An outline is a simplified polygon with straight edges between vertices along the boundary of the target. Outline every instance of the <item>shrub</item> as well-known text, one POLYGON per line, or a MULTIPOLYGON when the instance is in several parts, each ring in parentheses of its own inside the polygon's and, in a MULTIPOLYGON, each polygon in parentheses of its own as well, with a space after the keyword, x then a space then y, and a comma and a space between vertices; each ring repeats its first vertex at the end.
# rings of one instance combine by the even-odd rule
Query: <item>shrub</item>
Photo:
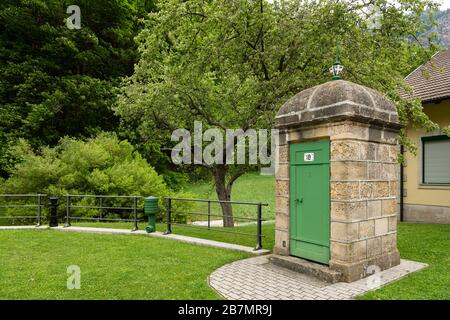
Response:
MULTIPOLYGON (((63 138, 55 148, 43 147, 37 152, 33 151, 26 141, 22 140, 15 146, 13 151, 20 160, 10 171, 10 178, 3 182, 0 188, 0 193, 42 193, 50 195, 62 196, 66 194, 126 195, 147 196, 156 196, 161 199, 160 204, 161 211, 164 212, 162 199, 167 196, 176 194, 169 189, 163 179, 145 159, 138 153, 128 141, 120 141, 114 134, 100 133, 97 137, 85 140, 78 140, 71 138, 63 138)), ((131 203, 125 204, 125 199, 110 200, 109 206, 129 206, 131 203)), ((96 214, 91 210, 77 209, 77 215, 93 216, 96 214)), ((79 202, 83 205, 95 205, 95 199, 85 199, 79 202)), ((174 216, 179 222, 186 221, 186 216, 174 216)), ((112 216, 117 217, 117 212, 109 212, 112 216)), ((61 205, 61 214, 64 209, 61 205)))

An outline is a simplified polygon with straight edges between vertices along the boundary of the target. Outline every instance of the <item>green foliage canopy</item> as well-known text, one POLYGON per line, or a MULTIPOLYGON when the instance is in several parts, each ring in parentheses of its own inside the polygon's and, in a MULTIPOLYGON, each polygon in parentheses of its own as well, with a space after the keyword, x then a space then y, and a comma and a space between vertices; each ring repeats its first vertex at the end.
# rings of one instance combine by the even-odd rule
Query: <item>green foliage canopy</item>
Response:
MULTIPOLYGON (((226 128, 272 127, 274 114, 285 100, 299 91, 330 80, 329 68, 334 60, 336 39, 340 41, 342 62, 345 67, 344 78, 379 90, 395 101, 399 101, 399 86, 403 84, 403 78, 435 50, 432 42, 427 49, 421 43, 413 40, 425 26, 421 16, 426 9, 433 7, 433 2, 425 0, 388 1, 382 0, 370 1, 380 9, 380 29, 373 29, 364 12, 365 6, 348 1, 281 1, 282 5, 270 3, 265 0, 212 0, 168 0, 161 3, 158 11, 150 15, 137 39, 141 56, 132 76, 125 83, 117 113, 129 121, 139 124, 142 135, 156 134, 161 137, 180 127, 192 128, 194 120, 204 121, 204 126, 226 128)), ((410 109, 411 115, 402 109, 402 119, 426 124, 420 113, 410 109)))
POLYGON ((56 147, 43 147, 38 153, 34 152, 28 143, 23 140, 14 148, 14 154, 22 160, 9 172, 11 176, 1 187, 3 193, 41 193, 53 195, 78 194, 131 195, 145 196, 152 195, 162 197, 168 195, 169 191, 162 179, 148 163, 138 153, 134 152, 133 146, 128 141, 119 141, 115 135, 103 133, 94 138, 83 141, 64 137, 56 147))
POLYGON ((81 29, 70 30, 66 25, 66 19, 70 16, 66 12, 67 7, 75 3, 67 0, 1 0, 0 6, 0 176, 6 176, 7 167, 13 165, 15 160, 8 149, 19 138, 26 138, 34 149, 43 145, 54 145, 65 135, 76 137, 90 137, 102 130, 114 131, 117 127, 118 121, 111 109, 116 99, 116 87, 121 77, 131 74, 133 67, 138 55, 133 38, 141 26, 139 19, 153 8, 153 1, 145 0, 80 0, 75 2, 81 8, 81 29))
MULTIPOLYGON (((424 113, 419 101, 405 102, 399 97, 399 89, 404 86, 404 77, 432 54, 435 49, 431 38, 427 48, 416 37, 426 28, 422 16, 426 10, 435 8, 434 2, 426 0, 401 0, 396 1, 378 0, 367 2, 325 0, 321 1, 295 0, 274 1, 258 0, 169 0, 159 3, 159 10, 149 15, 145 27, 138 36, 140 58, 132 76, 128 78, 122 91, 117 111, 126 123, 131 123, 143 141, 149 137, 166 143, 175 128, 186 128, 192 132, 194 120, 203 121, 203 128, 272 128, 276 111, 288 98, 302 90, 331 80, 329 69, 334 60, 336 39, 341 43, 342 63, 345 67, 343 78, 381 91, 396 102, 401 120, 405 125, 409 122, 431 129, 436 127, 424 113), (377 29, 371 24, 369 4, 377 6, 379 22, 377 29)), ((236 168, 217 165, 209 168, 215 178, 219 199, 229 200, 232 183, 241 172, 236 168)))

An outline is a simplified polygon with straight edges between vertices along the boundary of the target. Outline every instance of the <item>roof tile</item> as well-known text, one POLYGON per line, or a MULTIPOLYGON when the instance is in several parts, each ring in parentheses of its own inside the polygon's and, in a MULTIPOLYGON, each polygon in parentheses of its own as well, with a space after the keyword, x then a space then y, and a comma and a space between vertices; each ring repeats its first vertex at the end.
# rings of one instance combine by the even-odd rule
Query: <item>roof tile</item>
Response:
MULTIPOLYGON (((421 66, 405 78, 406 82, 413 88, 413 96, 421 98, 422 102, 428 102, 450 98, 450 48, 434 55, 431 61, 421 66)), ((406 98, 407 94, 402 95, 406 98)))

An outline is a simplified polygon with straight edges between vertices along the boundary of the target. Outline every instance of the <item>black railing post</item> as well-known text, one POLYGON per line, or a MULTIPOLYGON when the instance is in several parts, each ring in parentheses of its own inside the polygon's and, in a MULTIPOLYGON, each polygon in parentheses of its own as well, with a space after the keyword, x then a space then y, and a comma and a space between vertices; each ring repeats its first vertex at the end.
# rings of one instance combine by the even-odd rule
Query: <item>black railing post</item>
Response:
POLYGON ((98 222, 103 219, 103 198, 101 195, 99 198, 99 209, 100 207, 99 211, 100 217, 97 221, 98 222))
POLYGON ((257 242, 255 250, 261 250, 262 248, 262 203, 259 203, 257 206, 257 242))
POLYGON ((38 208, 37 213, 37 227, 41 226, 42 222, 42 209, 41 194, 38 194, 37 197, 38 208))
POLYGON ((64 227, 69 227, 71 226, 70 215, 70 207, 71 203, 70 200, 70 196, 68 193, 66 196, 66 223, 64 227))
POLYGON ((170 197, 166 199, 168 199, 167 210, 167 225, 166 232, 163 234, 170 234, 172 233, 171 226, 171 219, 172 203, 172 199, 170 197))
POLYGON ((212 201, 208 200, 208 230, 210 230, 211 216, 211 202, 212 201))
POLYGON ((58 198, 56 197, 50 197, 49 200, 50 209, 50 213, 49 226, 52 227, 57 227, 58 225, 57 214, 58 202, 58 198))
POLYGON ((138 223, 137 206, 137 197, 134 197, 133 207, 134 219, 134 227, 132 231, 137 231, 138 229, 138 223))

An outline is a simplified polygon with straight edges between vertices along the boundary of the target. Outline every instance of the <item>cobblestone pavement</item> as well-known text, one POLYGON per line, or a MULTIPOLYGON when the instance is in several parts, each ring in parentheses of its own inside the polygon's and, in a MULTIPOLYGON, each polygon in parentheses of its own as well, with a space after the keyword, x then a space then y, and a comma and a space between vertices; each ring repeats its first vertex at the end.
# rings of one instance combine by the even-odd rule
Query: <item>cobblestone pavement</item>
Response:
POLYGON ((225 298, 233 300, 344 300, 351 299, 368 291, 373 290, 391 282, 395 281, 411 273, 426 268, 427 264, 402 259, 400 265, 352 283, 341 283, 329 284, 312 277, 273 265, 268 260, 268 256, 261 256, 233 262, 218 269, 209 276, 209 285, 225 298))

